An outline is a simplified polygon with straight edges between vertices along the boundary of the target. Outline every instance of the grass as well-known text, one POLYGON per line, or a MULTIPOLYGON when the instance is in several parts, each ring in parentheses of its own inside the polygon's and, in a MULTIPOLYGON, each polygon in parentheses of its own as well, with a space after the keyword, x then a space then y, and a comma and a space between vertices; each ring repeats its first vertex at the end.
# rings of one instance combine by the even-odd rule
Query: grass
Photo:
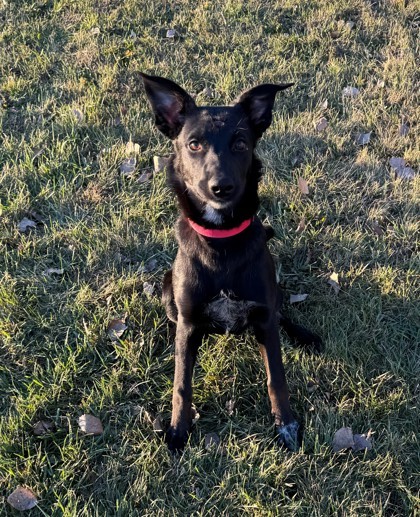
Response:
POLYGON ((5 499, 20 484, 35 491, 40 503, 28 516, 185 515, 410 516, 419 511, 419 413, 415 406, 419 393, 419 180, 397 180, 387 163, 391 156, 400 156, 418 170, 418 13, 415 2, 400 0, 193 2, 10 0, 0 6, 0 118, 1 122, 0 173, 0 471, 1 515, 16 515, 5 499), (137 72, 142 71, 172 78, 196 95, 199 103, 228 104, 241 90, 265 81, 293 81, 297 84, 277 101, 273 124, 258 147, 267 170, 261 185, 261 218, 271 223, 278 236, 269 243, 286 293, 309 293, 306 302, 288 307, 289 314, 323 336, 327 350, 317 358, 292 349, 283 338, 285 362, 293 406, 306 429, 303 449, 295 455, 275 448, 262 362, 252 338, 211 337, 204 343, 195 376, 195 404, 201 415, 184 456, 174 460, 153 432, 152 420, 158 414, 169 420, 173 366, 173 336, 159 299, 160 283, 176 252, 173 229, 178 210, 160 172, 144 183, 137 180, 156 155, 168 155, 171 146, 156 132, 137 72), (332 453, 333 433, 345 424, 358 433, 374 431, 373 451, 332 453), (140 145, 136 171, 130 179, 122 176, 119 169, 129 138, 140 145), (83 436, 76 423, 82 413, 97 415, 104 424, 103 436, 83 436), (109 320, 126 314, 128 329, 120 341, 111 342, 106 331, 109 320), (34 436, 33 425, 41 419, 53 422, 56 430, 45 436, 34 436), (222 446, 208 451, 204 446, 205 433, 218 432, 222 446), (24 216, 43 222, 24 234, 17 226, 24 216), (336 296, 326 281, 332 272, 338 273, 342 290, 336 296), (342 89, 350 85, 361 90, 356 99, 343 98, 342 89), (370 143, 362 147, 354 143, 358 134, 372 131, 370 143), (296 185, 299 175, 309 183, 310 195, 303 196, 296 185), (320 133, 313 126, 324 115, 329 127, 320 133), (144 281, 156 285, 151 298, 143 290, 144 281), (398 134, 402 121, 411 127, 406 137, 398 134), (215 91, 211 101, 201 92, 206 86, 215 91), (165 38, 168 28, 179 31, 176 39, 165 38), (44 273, 51 267, 65 270, 62 275, 44 273), (295 231, 303 217, 307 225, 301 233, 295 231), (225 406, 230 400, 236 401, 231 415, 225 406), (143 272, 152 259, 157 263, 152 271, 143 272))

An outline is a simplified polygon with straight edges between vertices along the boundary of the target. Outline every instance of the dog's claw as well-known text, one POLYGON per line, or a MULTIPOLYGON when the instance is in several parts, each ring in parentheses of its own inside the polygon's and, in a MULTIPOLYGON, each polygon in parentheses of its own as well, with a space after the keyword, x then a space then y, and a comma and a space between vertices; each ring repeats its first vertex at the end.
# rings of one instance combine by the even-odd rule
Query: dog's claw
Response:
POLYGON ((284 447, 293 452, 296 452, 299 448, 301 444, 301 439, 299 429, 299 425, 297 421, 293 421, 288 424, 284 424, 277 426, 276 431, 277 431, 278 443, 280 447, 284 447))

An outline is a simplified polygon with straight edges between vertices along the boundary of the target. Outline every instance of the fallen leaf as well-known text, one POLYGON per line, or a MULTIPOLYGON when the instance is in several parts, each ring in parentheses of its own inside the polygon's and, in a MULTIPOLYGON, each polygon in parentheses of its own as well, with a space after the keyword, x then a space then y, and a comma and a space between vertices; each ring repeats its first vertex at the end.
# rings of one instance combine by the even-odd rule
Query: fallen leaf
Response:
POLYGON ((407 166, 396 170, 396 176, 401 179, 406 179, 410 180, 414 179, 415 175, 415 170, 410 167, 407 166))
POLYGON ((357 140, 357 144, 360 145, 365 145, 369 143, 371 135, 371 132, 367 132, 369 133, 360 134, 358 135, 357 140))
POLYGON ((337 294, 338 294, 340 290, 338 275, 337 273, 333 272, 330 276, 327 282, 333 289, 336 295, 337 294))
POLYGON ((205 436, 205 448, 208 450, 215 446, 217 447, 219 445, 220 441, 220 439, 217 433, 211 432, 213 433, 207 433, 205 436))
POLYGON ((155 173, 160 172, 166 167, 168 163, 168 159, 167 157, 155 156, 153 157, 154 169, 155 173))
POLYGON ((312 393, 317 390, 319 386, 318 385, 316 382, 312 381, 308 381, 307 385, 307 389, 308 393, 312 393))
POLYGON ((309 189, 308 184, 304 178, 300 177, 298 179, 298 185, 300 190, 302 194, 308 195, 309 193, 309 189))
POLYGON ((95 436, 103 434, 103 427, 100 419, 92 415, 86 414, 80 416, 78 420, 78 424, 81 431, 87 434, 91 434, 95 436))
POLYGON ((155 270, 157 266, 157 261, 156 259, 152 259, 148 261, 143 265, 139 267, 139 271, 142 273, 147 273, 151 272, 155 270))
POLYGON ((396 170, 397 169, 402 168, 404 167, 406 162, 405 161, 403 158, 395 157, 391 157, 389 160, 390 167, 396 170))
POLYGON ((34 153, 32 157, 32 161, 36 160, 45 150, 45 148, 41 148, 37 149, 34 153))
POLYGON ((55 426, 53 422, 41 420, 34 424, 33 429, 34 434, 37 436, 41 436, 47 434, 55 430, 55 426))
POLYGON ((368 438, 370 437, 365 434, 355 434, 353 438, 354 438, 354 442, 353 449, 356 453, 362 450, 371 450, 372 448, 372 444, 370 439, 368 438))
POLYGON ((44 225, 44 221, 40 215, 36 212, 31 210, 29 212, 28 210, 28 215, 33 218, 34 221, 38 224, 40 224, 44 225))
POLYGON ((399 130, 398 132, 400 136, 406 136, 408 134, 409 130, 409 126, 404 123, 403 123, 399 126, 399 130))
POLYGON ((131 157, 124 160, 120 166, 120 171, 123 176, 127 177, 131 177, 135 170, 136 166, 136 159, 135 157, 131 157))
POLYGON ((213 98, 214 96, 214 92, 211 88, 207 87, 205 87, 200 93, 208 98, 213 98))
POLYGON ((64 269, 52 268, 48 268, 44 273, 47 275, 63 275, 64 273, 64 269))
POLYGON ((20 511, 24 511, 29 510, 35 507, 38 502, 36 497, 34 493, 30 489, 20 486, 18 486, 7 498, 8 503, 15 509, 20 511))
POLYGON ((152 172, 143 172, 138 178, 138 183, 145 183, 150 180, 153 174, 152 172))
POLYGON ((326 118, 325 117, 321 117, 315 124, 315 128, 317 131, 321 131, 325 130, 328 126, 328 122, 326 118))
POLYGON ((166 37, 169 38, 174 38, 176 35, 176 30, 174 29, 168 29, 166 33, 166 37))
POLYGON ((412 168, 405 165, 406 163, 404 159, 396 157, 390 157, 389 163, 392 169, 394 169, 397 178, 410 180, 414 178, 416 172, 412 168))
POLYGON ((375 234, 379 236, 381 236, 385 233, 384 232, 380 226, 377 220, 374 220, 372 224, 372 229, 375 234))
POLYGON ((144 282, 143 285, 143 291, 146 295, 146 296, 150 297, 153 295, 154 289, 154 285, 147 282, 144 282))
POLYGON ((192 407, 192 424, 195 425, 200 418, 201 415, 200 414, 195 407, 192 407))
POLYGON ((358 88, 350 86, 346 86, 343 90, 342 93, 344 97, 354 98, 358 96, 360 92, 358 88))
POLYGON ((308 296, 308 294, 291 294, 289 300, 290 304, 298 303, 304 301, 308 296))
POLYGON ((297 233, 301 233, 305 230, 306 226, 306 222, 304 218, 302 218, 299 223, 297 229, 296 227, 296 231, 297 233))
POLYGON ((111 320, 108 326, 107 332, 109 337, 110 337, 111 341, 118 341, 119 338, 123 335, 125 331, 128 327, 125 323, 125 319, 115 319, 111 320))
POLYGON ((18 223, 18 230, 23 233, 32 228, 36 228, 37 224, 33 221, 25 217, 18 223))
POLYGON ((126 146, 126 150, 127 154, 139 154, 140 152, 140 147, 138 143, 133 143, 131 140, 127 142, 126 146))
POLYGON ((355 443, 353 437, 352 429, 348 427, 343 427, 335 433, 332 446, 335 453, 336 452, 353 447, 355 443))
POLYGON ((72 112, 74 116, 80 124, 83 121, 84 117, 83 113, 78 109, 73 109, 72 112))
POLYGON ((92 35, 96 35, 100 34, 100 28, 98 27, 93 27, 90 31, 90 32, 92 35))
POLYGON ((232 399, 231 399, 227 401, 225 405, 228 414, 230 417, 233 413, 235 408, 235 401, 232 399))
POLYGON ((153 421, 153 429, 156 433, 161 434, 164 432, 162 420, 160 415, 158 415, 153 421))

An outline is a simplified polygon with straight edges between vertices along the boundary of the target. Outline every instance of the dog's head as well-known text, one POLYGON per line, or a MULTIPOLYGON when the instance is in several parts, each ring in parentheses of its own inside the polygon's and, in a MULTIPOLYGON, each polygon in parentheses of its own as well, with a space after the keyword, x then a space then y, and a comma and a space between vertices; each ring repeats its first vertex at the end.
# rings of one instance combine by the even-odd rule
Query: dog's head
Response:
POLYGON ((258 140, 271 123, 273 106, 277 92, 293 85, 289 84, 264 84, 244 92, 231 106, 221 107, 198 107, 191 96, 177 84, 167 79, 141 74, 147 95, 155 115, 156 126, 163 134, 173 140, 175 149, 175 164, 181 175, 189 194, 201 209, 208 212, 208 218, 215 214, 232 212, 235 206, 243 196, 249 182, 254 158, 253 152, 258 140))

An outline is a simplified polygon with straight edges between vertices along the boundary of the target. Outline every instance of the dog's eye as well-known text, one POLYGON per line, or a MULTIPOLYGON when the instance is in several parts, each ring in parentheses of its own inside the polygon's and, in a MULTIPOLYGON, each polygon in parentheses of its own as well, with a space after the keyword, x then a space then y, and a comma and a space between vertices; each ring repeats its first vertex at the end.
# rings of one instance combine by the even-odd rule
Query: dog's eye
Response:
POLYGON ((193 140, 189 142, 188 146, 190 150, 196 152, 201 150, 202 148, 200 143, 196 140, 193 140))
POLYGON ((236 140, 233 145, 233 150, 236 151, 245 151, 249 148, 244 140, 236 140))

